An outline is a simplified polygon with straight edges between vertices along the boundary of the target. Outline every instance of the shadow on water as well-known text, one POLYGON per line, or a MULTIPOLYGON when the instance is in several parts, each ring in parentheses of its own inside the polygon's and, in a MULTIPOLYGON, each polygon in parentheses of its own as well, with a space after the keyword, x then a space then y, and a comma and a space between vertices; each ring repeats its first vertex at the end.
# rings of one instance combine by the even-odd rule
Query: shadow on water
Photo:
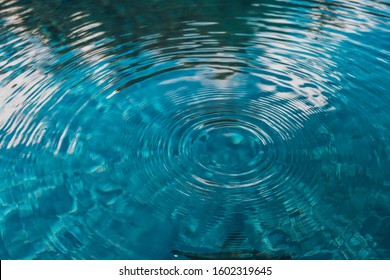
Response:
MULTIPOLYGON (((50 44, 69 44, 76 36, 75 32, 89 21, 100 24, 99 31, 104 32, 106 37, 115 39, 114 45, 120 45, 131 40, 137 41, 144 36, 156 34, 161 36, 158 40, 163 41, 168 38, 183 36, 183 27, 187 25, 190 30, 191 26, 195 27, 211 25, 218 23, 218 29, 213 29, 214 33, 219 31, 224 33, 222 45, 242 44, 242 38, 237 40, 237 32, 248 35, 252 33, 251 29, 241 17, 245 17, 251 13, 252 1, 203 1, 141 1, 133 2, 121 0, 107 1, 102 0, 96 1, 69 1, 57 0, 48 2, 44 1, 13 1, 11 5, 21 7, 28 12, 21 19, 28 28, 36 31, 41 36, 48 39, 50 44)), ((258 16, 267 9, 255 11, 258 16)))
POLYGON ((186 252, 178 250, 172 250, 171 252, 175 258, 182 257, 193 260, 289 260, 294 258, 292 256, 284 252, 274 252, 271 254, 266 254, 261 252, 256 249, 249 250, 241 249, 248 238, 247 236, 244 236, 241 230, 236 230, 238 231, 227 234, 226 238, 221 246, 220 251, 216 252, 196 253, 198 252, 186 252))
POLYGON ((264 254, 256 250, 252 250, 244 251, 246 250, 234 251, 225 251, 214 253, 205 253, 201 254, 188 252, 184 252, 177 250, 172 250, 172 254, 177 255, 183 256, 189 259, 194 260, 288 260, 293 259, 289 256, 283 255, 279 256, 264 254))

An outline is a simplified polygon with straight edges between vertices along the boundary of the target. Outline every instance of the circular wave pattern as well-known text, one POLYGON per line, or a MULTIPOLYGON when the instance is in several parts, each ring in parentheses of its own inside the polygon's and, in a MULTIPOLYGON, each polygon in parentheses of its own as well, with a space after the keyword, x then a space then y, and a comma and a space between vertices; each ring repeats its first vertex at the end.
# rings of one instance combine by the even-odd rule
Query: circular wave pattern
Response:
POLYGON ((226 96, 220 99, 213 97, 215 93, 212 91, 196 95, 197 100, 192 102, 186 98, 182 100, 175 100, 175 108, 181 108, 173 113, 167 107, 167 112, 159 116, 159 127, 154 123, 144 129, 139 136, 135 146, 143 147, 154 154, 150 155, 144 150, 139 156, 143 164, 152 164, 144 169, 153 171, 150 177, 156 180, 154 187, 158 186, 160 182, 174 177, 179 181, 178 185, 184 188, 188 186, 201 191, 216 188, 243 188, 250 187, 267 189, 278 187, 287 176, 282 174, 301 168, 294 157, 303 148, 304 140, 296 140, 295 147, 290 147, 289 140, 293 139, 300 120, 303 116, 294 116, 295 111, 291 108, 291 117, 282 117, 283 110, 288 113, 288 107, 279 109, 272 98, 266 98, 259 100, 252 100, 243 106, 237 105, 244 101, 239 98, 233 98, 226 96))
POLYGON ((0 1, 5 10, 0 16, 0 55, 5 58, 0 65, 1 106, 0 117, 1 200, 3 205, 1 238, 2 258, 89 258, 126 259, 175 258, 171 251, 182 252, 179 258, 194 254, 201 258, 209 251, 221 256, 234 252, 235 256, 254 250, 276 257, 349 259, 360 258, 388 258, 390 250, 384 237, 390 215, 385 188, 388 183, 390 119, 386 109, 390 101, 385 91, 390 85, 383 75, 390 69, 387 34, 390 5, 384 2, 348 2, 294 1, 287 3, 280 1, 226 1, 189 1, 128 5, 121 1, 94 3, 87 0, 68 5, 56 0, 44 17, 40 15, 46 4, 38 0, 29 5, 16 1, 0 1))

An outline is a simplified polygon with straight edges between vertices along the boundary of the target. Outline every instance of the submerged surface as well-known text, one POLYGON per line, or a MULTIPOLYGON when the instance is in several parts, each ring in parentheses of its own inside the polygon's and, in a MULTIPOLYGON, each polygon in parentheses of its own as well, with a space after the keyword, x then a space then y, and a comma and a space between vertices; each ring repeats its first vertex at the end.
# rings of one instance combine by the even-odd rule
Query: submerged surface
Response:
POLYGON ((390 259, 390 254, 390 41, 390 4, 388 0, 364 1, 199 0, 133 1, 106 0, 61 1, 0 0, 0 258, 5 259, 163 259, 194 257, 240 257, 240 252, 259 252, 259 256, 304 259, 390 259))

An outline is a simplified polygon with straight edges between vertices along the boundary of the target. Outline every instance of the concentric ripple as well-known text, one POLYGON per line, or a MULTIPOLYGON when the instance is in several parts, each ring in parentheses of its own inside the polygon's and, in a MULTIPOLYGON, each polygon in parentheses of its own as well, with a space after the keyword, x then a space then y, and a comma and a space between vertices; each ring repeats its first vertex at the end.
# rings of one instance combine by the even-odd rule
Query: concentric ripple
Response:
POLYGON ((385 1, 315 1, 249 0, 233 1, 199 0, 130 2, 121 0, 93 1, 40 1, 0 1, 0 249, 1 259, 170 259, 207 253, 240 255, 253 249, 276 258, 281 255, 299 259, 374 259, 390 257, 390 246, 387 236, 389 223, 390 147, 389 99, 390 44, 389 35, 390 5, 385 1))
MULTIPOLYGON (((197 101, 186 98, 176 100, 173 108, 181 108, 170 114, 172 108, 166 107, 167 112, 159 116, 160 125, 153 124, 142 132, 135 146, 143 146, 151 153, 156 152, 156 155, 146 157, 143 163, 149 164, 149 157, 153 157, 152 166, 145 168, 154 172, 153 178, 158 182, 166 180, 159 177, 161 170, 161 176, 179 179, 181 187, 192 186, 196 188, 205 189, 217 187, 226 188, 260 187, 265 189, 269 187, 274 188, 281 184, 276 181, 286 177, 279 173, 286 172, 286 166, 291 173, 293 168, 300 168, 286 151, 299 152, 299 148, 290 146, 289 142, 294 136, 296 128, 300 126, 301 116, 287 105, 284 109, 286 113, 290 109, 291 117, 281 118, 282 114, 272 99, 251 100, 242 106, 236 105, 245 101, 240 98, 232 98, 228 95, 219 100, 212 97, 214 90, 209 92, 196 94, 197 101)), ((293 145, 300 145, 299 140, 293 139, 299 142, 293 145)))

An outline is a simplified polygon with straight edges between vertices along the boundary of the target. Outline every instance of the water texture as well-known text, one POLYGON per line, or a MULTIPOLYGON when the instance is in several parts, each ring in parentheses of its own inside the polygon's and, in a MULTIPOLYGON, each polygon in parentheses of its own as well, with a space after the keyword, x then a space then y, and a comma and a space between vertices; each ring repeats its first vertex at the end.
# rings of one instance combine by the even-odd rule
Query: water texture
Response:
POLYGON ((270 257, 288 256, 294 259, 390 259, 390 2, 386 0, 311 1, 253 0, 158 0, 146 1, 100 0, 64 1, 0 0, 0 258, 8 259, 184 259, 188 256, 237 257, 255 250, 270 257))

